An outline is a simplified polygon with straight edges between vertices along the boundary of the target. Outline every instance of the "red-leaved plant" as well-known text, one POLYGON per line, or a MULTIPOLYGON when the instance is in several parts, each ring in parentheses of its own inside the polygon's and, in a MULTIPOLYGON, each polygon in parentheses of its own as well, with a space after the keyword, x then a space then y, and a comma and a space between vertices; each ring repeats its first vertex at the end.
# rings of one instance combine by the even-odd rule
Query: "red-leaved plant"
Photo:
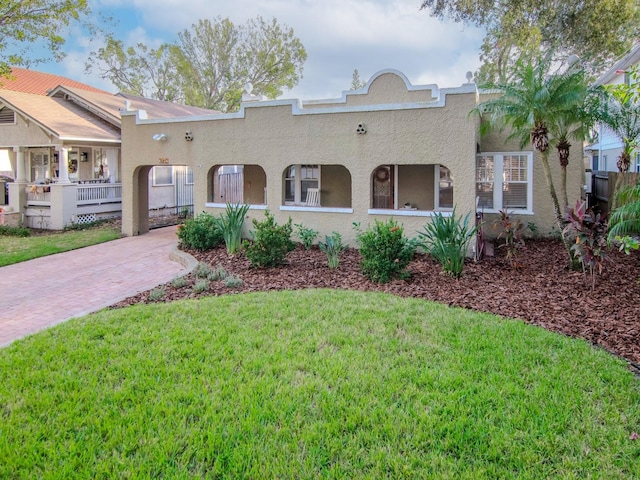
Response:
POLYGON ((589 272, 591 279, 591 287, 593 292, 595 285, 595 280, 596 274, 601 274, 605 268, 605 264, 608 259, 606 255, 608 226, 604 216, 586 207, 586 202, 582 202, 578 200, 575 207, 568 209, 565 218, 567 224, 563 232, 565 235, 569 235, 575 238, 575 242, 571 249, 576 258, 582 265, 584 273, 589 272))
POLYGON ((520 269, 523 265, 519 262, 518 257, 519 252, 524 246, 523 232, 524 226, 520 220, 509 215, 508 211, 504 210, 499 210, 500 218, 495 221, 495 227, 501 228, 501 232, 498 234, 498 238, 504 240, 503 244, 499 245, 499 248, 505 248, 506 252, 506 259, 510 262, 512 269, 520 269))

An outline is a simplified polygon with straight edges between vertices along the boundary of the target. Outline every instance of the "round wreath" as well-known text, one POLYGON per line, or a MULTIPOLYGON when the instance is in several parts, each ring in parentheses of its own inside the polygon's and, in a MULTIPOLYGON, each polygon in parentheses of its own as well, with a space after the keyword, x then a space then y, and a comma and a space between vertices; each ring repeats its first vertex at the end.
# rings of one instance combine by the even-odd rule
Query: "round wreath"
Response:
POLYGON ((387 168, 384 167, 380 167, 376 170, 375 175, 376 179, 380 182, 384 182, 388 180, 389 178, 389 172, 387 168))

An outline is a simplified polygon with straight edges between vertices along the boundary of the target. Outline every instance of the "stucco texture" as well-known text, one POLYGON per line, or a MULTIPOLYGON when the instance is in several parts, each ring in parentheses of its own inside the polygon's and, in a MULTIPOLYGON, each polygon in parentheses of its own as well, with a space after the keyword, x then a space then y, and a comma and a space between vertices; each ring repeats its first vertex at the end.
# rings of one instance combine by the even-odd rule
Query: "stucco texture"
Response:
MULTIPOLYGON (((409 237, 421 229, 433 213, 435 191, 434 168, 425 169, 418 166, 441 164, 449 168, 454 181, 453 197, 457 215, 475 212, 475 154, 481 141, 478 134, 479 119, 468 113, 477 105, 478 95, 474 84, 466 84, 459 88, 434 90, 434 86, 412 87, 401 73, 384 72, 369 82, 366 93, 359 93, 357 104, 332 100, 323 105, 318 101, 308 108, 296 100, 244 103, 239 113, 175 119, 145 120, 142 111, 123 112, 122 124, 123 232, 128 235, 143 234, 146 230, 144 215, 149 193, 138 187, 143 183, 139 179, 152 165, 189 165, 194 171, 195 212, 207 211, 217 215, 223 208, 212 201, 210 181, 218 165, 256 165, 263 169, 266 180, 267 205, 256 205, 249 212, 249 217, 263 219, 265 207, 282 223, 291 217, 293 221, 318 230, 322 236, 339 231, 347 243, 355 244, 354 222, 364 225, 393 217, 402 223, 409 237), (284 171, 293 164, 316 164, 321 166, 321 209, 284 205, 284 171), (373 173, 379 165, 397 166, 396 210, 372 210, 373 173), (167 141, 154 141, 152 136, 164 132, 167 141), (417 210, 401 209, 405 202, 414 203, 417 210), (193 141, 187 141, 184 134, 192 131, 193 141), (359 133, 359 127, 364 127, 367 133, 359 133), (363 101, 371 94, 370 102, 363 101)), ((552 214, 541 171, 535 167, 534 199, 535 221, 548 224, 552 214)), ((578 190, 580 182, 571 174, 571 187, 578 190)))

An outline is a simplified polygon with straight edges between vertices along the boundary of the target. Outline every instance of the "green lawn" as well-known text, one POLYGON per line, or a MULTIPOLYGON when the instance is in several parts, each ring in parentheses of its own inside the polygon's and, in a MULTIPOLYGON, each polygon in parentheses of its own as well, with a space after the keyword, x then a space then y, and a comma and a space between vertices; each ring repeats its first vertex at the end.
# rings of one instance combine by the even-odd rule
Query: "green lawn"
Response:
POLYGON ((76 249, 112 240, 121 237, 120 231, 111 225, 106 224, 91 228, 58 232, 54 232, 28 237, 0 236, 0 267, 44 256, 76 249))
POLYGON ((342 479, 423 478, 445 479, 640 478, 640 440, 630 438, 640 427, 640 383, 620 360, 579 340, 574 340, 519 322, 431 303, 374 293, 313 290, 237 295, 105 311, 59 325, 0 350, 0 478, 115 478, 342 479))

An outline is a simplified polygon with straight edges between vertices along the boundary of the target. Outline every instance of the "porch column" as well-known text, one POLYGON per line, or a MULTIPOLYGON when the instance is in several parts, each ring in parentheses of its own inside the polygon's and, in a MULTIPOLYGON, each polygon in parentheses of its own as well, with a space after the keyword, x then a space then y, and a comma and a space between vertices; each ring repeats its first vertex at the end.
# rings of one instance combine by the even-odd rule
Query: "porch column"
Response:
POLYGON ((25 212, 27 204, 27 196, 26 187, 27 183, 25 159, 24 151, 23 147, 14 147, 13 151, 14 151, 16 163, 16 181, 9 183, 9 206, 8 211, 23 213, 25 212))
POLYGON ((58 154, 58 183, 63 184, 67 184, 71 183, 69 179, 68 160, 68 148, 67 148, 61 146, 57 148, 58 154))
POLYGON ((120 182, 119 162, 118 157, 118 149, 114 148, 107 148, 106 153, 107 163, 110 175, 109 180, 110 183, 116 183, 120 182))
POLYGON ((15 154, 16 164, 16 182, 25 183, 27 182, 26 173, 26 167, 24 159, 24 152, 23 147, 14 147, 13 149, 15 154))

